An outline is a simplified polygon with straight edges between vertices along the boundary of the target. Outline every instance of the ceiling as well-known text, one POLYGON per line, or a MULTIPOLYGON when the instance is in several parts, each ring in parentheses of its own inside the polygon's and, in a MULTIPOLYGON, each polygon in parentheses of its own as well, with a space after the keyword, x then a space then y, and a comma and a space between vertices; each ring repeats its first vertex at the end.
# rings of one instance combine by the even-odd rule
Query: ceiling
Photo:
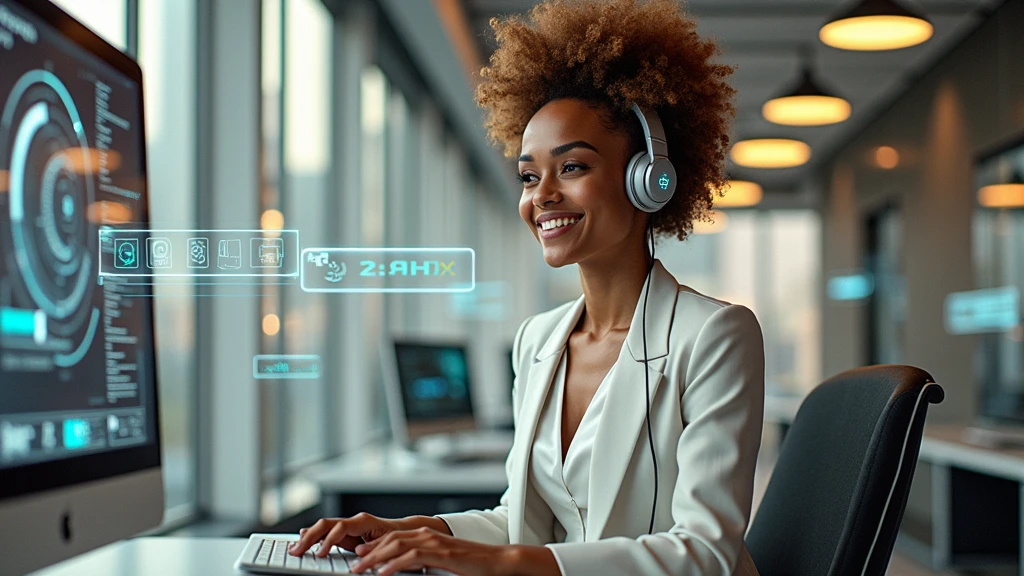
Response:
MULTIPOLYGON (((782 169, 747 169, 728 165, 735 177, 754 179, 764 185, 769 192, 794 190, 816 165, 846 142, 875 117, 920 74, 978 25, 1002 0, 900 0, 904 5, 925 14, 936 28, 933 37, 921 45, 898 50, 879 52, 857 52, 834 49, 818 41, 818 29, 832 16, 851 5, 849 0, 689 0, 683 7, 697 19, 699 35, 716 39, 722 50, 721 62, 737 66, 730 82, 737 91, 733 140, 769 136, 795 137, 806 142, 812 147, 812 161, 802 167, 782 169), (801 51, 810 47, 814 72, 821 87, 847 99, 854 108, 851 117, 842 123, 820 127, 791 127, 772 124, 760 116, 763 102, 793 85, 798 78, 801 64, 801 51)), ((495 46, 493 33, 488 24, 489 17, 525 12, 537 2, 533 0, 460 0, 484 63, 495 46)))

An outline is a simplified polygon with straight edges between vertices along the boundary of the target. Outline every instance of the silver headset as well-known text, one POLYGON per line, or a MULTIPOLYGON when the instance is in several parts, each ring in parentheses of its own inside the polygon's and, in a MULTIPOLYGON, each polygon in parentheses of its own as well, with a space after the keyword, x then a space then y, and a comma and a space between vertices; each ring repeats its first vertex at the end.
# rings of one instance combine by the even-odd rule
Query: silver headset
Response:
MULTIPOLYGON (((625 187, 627 196, 635 207, 643 212, 652 213, 658 211, 670 201, 676 189, 676 172, 672 163, 668 158, 667 143, 662 123, 658 115, 652 110, 645 113, 634 101, 630 107, 638 117, 643 127, 646 150, 636 153, 628 162, 625 175, 625 187)), ((645 369, 646 413, 645 418, 654 470, 654 488, 651 517, 648 532, 653 533, 659 488, 657 459, 650 419, 650 385, 647 367, 648 357, 646 335, 646 310, 654 263, 654 236, 653 229, 649 227, 651 242, 651 260, 648 267, 645 285, 643 309, 643 353, 645 369)))
POLYGON ((649 213, 656 212, 667 204, 673 196, 676 186, 676 172, 672 163, 668 158, 667 145, 663 126, 657 113, 652 110, 645 112, 634 101, 630 106, 642 124, 646 147, 646 151, 637 152, 627 164, 625 176, 625 187, 628 198, 637 209, 649 213))

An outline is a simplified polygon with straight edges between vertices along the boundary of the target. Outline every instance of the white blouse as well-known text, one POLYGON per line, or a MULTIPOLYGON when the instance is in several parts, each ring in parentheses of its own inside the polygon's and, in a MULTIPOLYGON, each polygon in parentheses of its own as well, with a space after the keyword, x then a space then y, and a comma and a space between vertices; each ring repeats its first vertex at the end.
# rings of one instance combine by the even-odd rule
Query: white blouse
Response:
POLYGON ((563 464, 561 426, 567 366, 567 344, 562 353, 559 365, 540 416, 531 452, 529 478, 537 492, 549 507, 555 517, 554 534, 555 542, 584 542, 587 516, 590 467, 594 439, 605 401, 607 388, 604 384, 614 369, 614 364, 597 390, 581 421, 577 431, 571 442, 563 464))

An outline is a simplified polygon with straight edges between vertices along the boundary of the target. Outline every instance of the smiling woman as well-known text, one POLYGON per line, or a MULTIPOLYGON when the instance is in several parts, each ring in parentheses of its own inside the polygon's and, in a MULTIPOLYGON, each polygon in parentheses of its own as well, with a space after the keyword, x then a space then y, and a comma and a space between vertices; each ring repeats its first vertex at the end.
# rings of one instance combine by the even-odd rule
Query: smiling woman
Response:
POLYGON ((742 540, 751 512, 754 470, 763 422, 764 350, 760 326, 749 309, 705 296, 679 283, 654 257, 654 235, 685 239, 713 204, 712 190, 725 189, 724 163, 734 90, 724 81, 731 68, 713 63, 716 45, 697 36, 694 23, 673 0, 549 0, 537 5, 527 18, 492 19, 499 45, 476 93, 491 139, 517 160, 522 188, 518 213, 542 248, 545 263, 554 268, 577 264, 584 296, 523 321, 513 344, 515 440, 506 464, 509 487, 496 508, 430 517, 324 519, 305 531, 291 554, 302 554, 318 541, 322 557, 337 543, 363 556, 356 570, 382 565, 379 575, 426 565, 462 574, 547 574, 758 575, 742 540))
MULTIPOLYGON (((606 129, 628 135, 630 153, 643 148, 641 128, 629 107, 632 102, 657 112, 665 128, 669 153, 680 179, 674 200, 651 219, 656 234, 673 235, 683 241, 692 226, 713 204, 712 190, 721 190, 727 182, 723 172, 734 91, 725 80, 733 68, 712 61, 719 51, 715 44, 696 35, 696 22, 680 13, 678 2, 582 2, 569 0, 539 4, 530 13, 530 23, 519 16, 490 21, 500 45, 491 58, 491 65, 480 72, 484 80, 477 89, 476 101, 489 112, 485 124, 493 141, 501 146, 506 156, 513 157, 520 153, 526 125, 545 104, 566 97, 584 102, 600 112, 599 119, 606 129)), ((574 142, 550 151, 552 158, 575 146, 593 149, 592 143, 574 142)))

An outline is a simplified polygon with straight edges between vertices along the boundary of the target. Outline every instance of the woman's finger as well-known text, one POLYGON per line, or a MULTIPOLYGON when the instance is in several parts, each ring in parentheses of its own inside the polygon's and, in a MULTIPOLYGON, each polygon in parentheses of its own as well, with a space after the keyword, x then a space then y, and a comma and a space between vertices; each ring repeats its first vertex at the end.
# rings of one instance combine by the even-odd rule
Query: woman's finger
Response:
POLYGON ((443 566, 437 566, 434 555, 422 549, 417 548, 408 551, 388 562, 382 567, 377 572, 379 576, 390 576, 397 572, 405 570, 417 570, 429 563, 434 566, 444 568, 443 566))
POLYGON ((315 543, 321 540, 329 531, 334 525, 337 520, 322 518, 304 532, 300 532, 301 536, 299 540, 292 544, 288 549, 289 553, 296 556, 302 555, 315 543))
POLYGON ((335 544, 339 544, 347 536, 346 529, 346 522, 343 520, 336 523, 334 526, 322 540, 319 548, 315 555, 322 558, 327 556, 335 544))
POLYGON ((375 540, 367 541, 363 543, 358 544, 353 550, 356 554, 360 556, 364 556, 370 552, 377 547, 380 543, 384 541, 384 536, 375 540))
POLYGON ((379 539, 380 543, 372 550, 360 559, 352 570, 357 572, 362 571, 386 562, 402 554, 414 546, 420 535, 419 531, 394 531, 379 539))

